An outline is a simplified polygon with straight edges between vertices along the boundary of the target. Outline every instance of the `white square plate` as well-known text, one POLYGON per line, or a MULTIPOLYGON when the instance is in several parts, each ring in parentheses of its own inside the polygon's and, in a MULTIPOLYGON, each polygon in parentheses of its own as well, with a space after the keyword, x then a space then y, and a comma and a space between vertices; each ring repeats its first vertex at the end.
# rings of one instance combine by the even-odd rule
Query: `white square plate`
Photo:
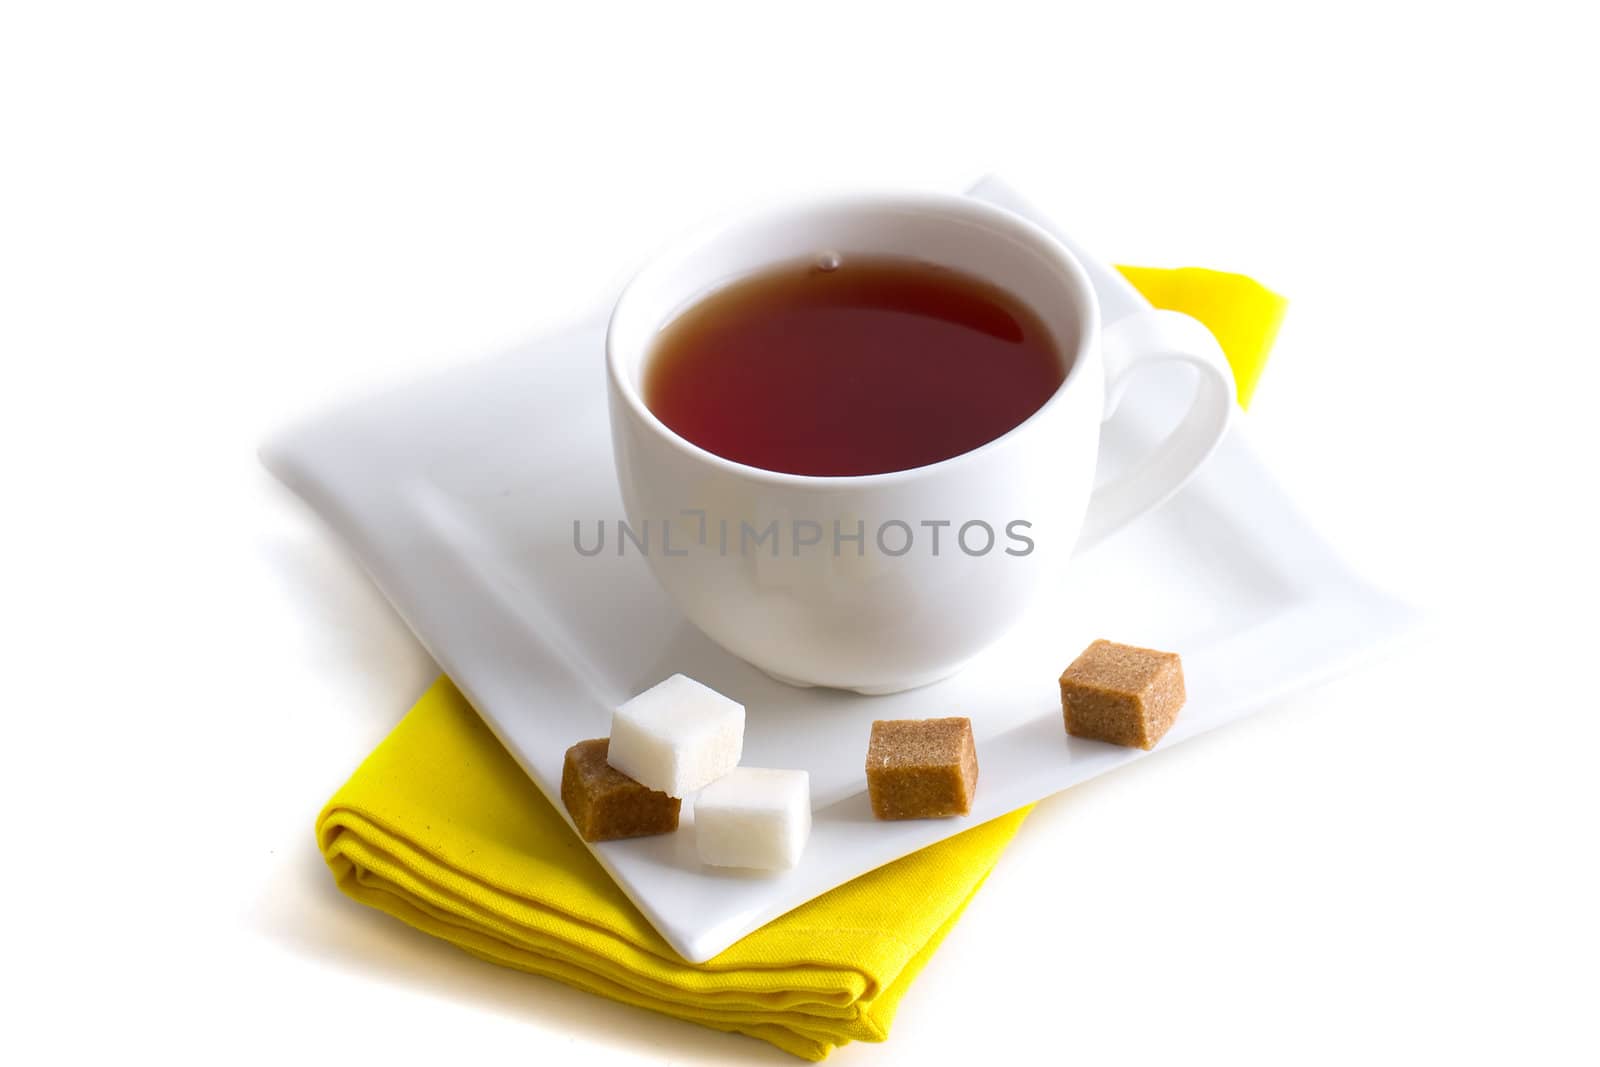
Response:
MULTIPOLYGON (((558 810, 562 756, 571 743, 607 734, 611 707, 676 671, 692 676, 747 705, 746 765, 807 769, 812 779, 815 829, 800 865, 780 874, 734 873, 700 866, 695 854, 691 804, 678 834, 591 846, 596 856, 658 930, 689 961, 704 961, 765 922, 869 869, 1144 755, 1141 751, 1067 738, 1062 726, 1056 676, 1092 638, 1102 637, 1181 652, 1190 699, 1162 748, 1242 717, 1290 690, 1327 675, 1397 634, 1412 616, 1355 576, 1291 506, 1237 427, 1182 493, 1073 564, 1064 589, 956 677, 920 690, 883 697, 785 687, 721 650, 679 615, 636 554, 580 557, 573 545, 575 519, 592 542, 594 523, 622 516, 610 452, 603 368, 603 321, 596 318, 503 355, 368 401, 295 429, 264 450, 266 464, 351 543, 382 590, 558 810), (982 774, 969 818, 882 823, 872 819, 865 794, 864 758, 871 719, 953 715, 973 719, 982 774)), ((1187 379, 1151 374, 1135 384, 1104 438, 1106 467, 1173 420, 1186 403, 1187 379)), ((1109 323, 1144 301, 1116 272, 1067 241, 1092 276, 1109 323)), ((991 178, 970 193, 1052 227, 991 178)))

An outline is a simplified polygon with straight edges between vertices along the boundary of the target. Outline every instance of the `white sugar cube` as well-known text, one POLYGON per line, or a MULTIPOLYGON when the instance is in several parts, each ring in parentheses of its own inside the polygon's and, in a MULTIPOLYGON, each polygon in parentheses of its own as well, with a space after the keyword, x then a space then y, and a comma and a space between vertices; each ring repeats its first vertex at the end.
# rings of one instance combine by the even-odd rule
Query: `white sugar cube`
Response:
POLYGON ((611 766, 648 787, 680 798, 726 774, 737 765, 742 753, 744 706, 679 673, 624 703, 613 713, 607 761, 611 766))
POLYGON ((775 870, 792 867, 799 861, 812 827, 808 772, 804 771, 737 767, 707 786, 699 795, 694 804, 694 821, 698 853, 704 863, 716 866, 775 870))

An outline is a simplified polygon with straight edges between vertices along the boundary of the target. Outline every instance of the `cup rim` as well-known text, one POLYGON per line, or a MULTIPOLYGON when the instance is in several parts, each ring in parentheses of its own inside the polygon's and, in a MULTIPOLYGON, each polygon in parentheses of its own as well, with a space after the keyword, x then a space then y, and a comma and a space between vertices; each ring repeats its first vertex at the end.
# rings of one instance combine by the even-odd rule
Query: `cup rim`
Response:
POLYGON ((1065 393, 1088 372, 1084 370, 1100 330, 1098 301, 1087 272, 1061 241, 1035 223, 1001 207, 958 194, 922 192, 863 192, 786 200, 723 217, 684 234, 661 249, 631 277, 616 300, 608 320, 605 345, 608 380, 635 417, 666 445, 718 470, 767 485, 811 489, 855 489, 891 485, 976 460, 1010 441, 1062 403, 1065 393), (1004 433, 968 451, 928 464, 899 470, 849 475, 808 475, 767 469, 733 460, 699 446, 667 426, 648 406, 629 374, 625 373, 615 339, 617 323, 630 309, 643 280, 690 249, 712 243, 730 231, 775 215, 872 208, 963 214, 978 219, 1030 245, 1072 280, 1081 311, 1079 334, 1068 370, 1059 386, 1037 410, 1004 433))

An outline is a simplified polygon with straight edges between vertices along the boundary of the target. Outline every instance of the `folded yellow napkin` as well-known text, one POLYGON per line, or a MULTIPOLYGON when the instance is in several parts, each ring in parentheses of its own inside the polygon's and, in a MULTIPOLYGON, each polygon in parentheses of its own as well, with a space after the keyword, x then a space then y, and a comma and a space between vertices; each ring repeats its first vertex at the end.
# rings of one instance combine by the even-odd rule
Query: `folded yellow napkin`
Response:
MULTIPOLYGON (((857 878, 787 913, 702 965, 684 963, 632 905, 446 678, 439 679, 327 804, 316 822, 317 841, 342 891, 481 958, 721 1030, 742 1032, 814 1061, 850 1040, 884 1041, 902 995, 964 909, 1027 814, 1026 808, 981 825, 857 878)), ((1248 397, 1284 308, 1281 300, 1242 276, 1190 271, 1181 286, 1185 310, 1216 329, 1238 377, 1241 399, 1248 397)), ((1129 277, 1161 304, 1164 271, 1129 277)))
POLYGON ((1175 269, 1120 266, 1116 269, 1156 307, 1186 313, 1204 323, 1218 340, 1233 369, 1240 406, 1247 409, 1287 308, 1286 299, 1245 275, 1192 267, 1175 269))

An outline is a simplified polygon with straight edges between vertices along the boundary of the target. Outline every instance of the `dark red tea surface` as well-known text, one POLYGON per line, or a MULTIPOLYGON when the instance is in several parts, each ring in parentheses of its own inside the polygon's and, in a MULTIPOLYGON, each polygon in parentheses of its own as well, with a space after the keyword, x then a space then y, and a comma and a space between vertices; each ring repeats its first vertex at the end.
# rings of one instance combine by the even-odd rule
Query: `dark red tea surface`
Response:
POLYGON ((915 468, 962 454, 1003 435, 1037 411, 1063 382, 1068 362, 1037 315, 1008 292, 954 270, 906 259, 846 257, 773 269, 715 292, 666 325, 649 355, 643 385, 644 403, 674 432, 716 454, 757 468, 807 475, 860 475, 915 468))

